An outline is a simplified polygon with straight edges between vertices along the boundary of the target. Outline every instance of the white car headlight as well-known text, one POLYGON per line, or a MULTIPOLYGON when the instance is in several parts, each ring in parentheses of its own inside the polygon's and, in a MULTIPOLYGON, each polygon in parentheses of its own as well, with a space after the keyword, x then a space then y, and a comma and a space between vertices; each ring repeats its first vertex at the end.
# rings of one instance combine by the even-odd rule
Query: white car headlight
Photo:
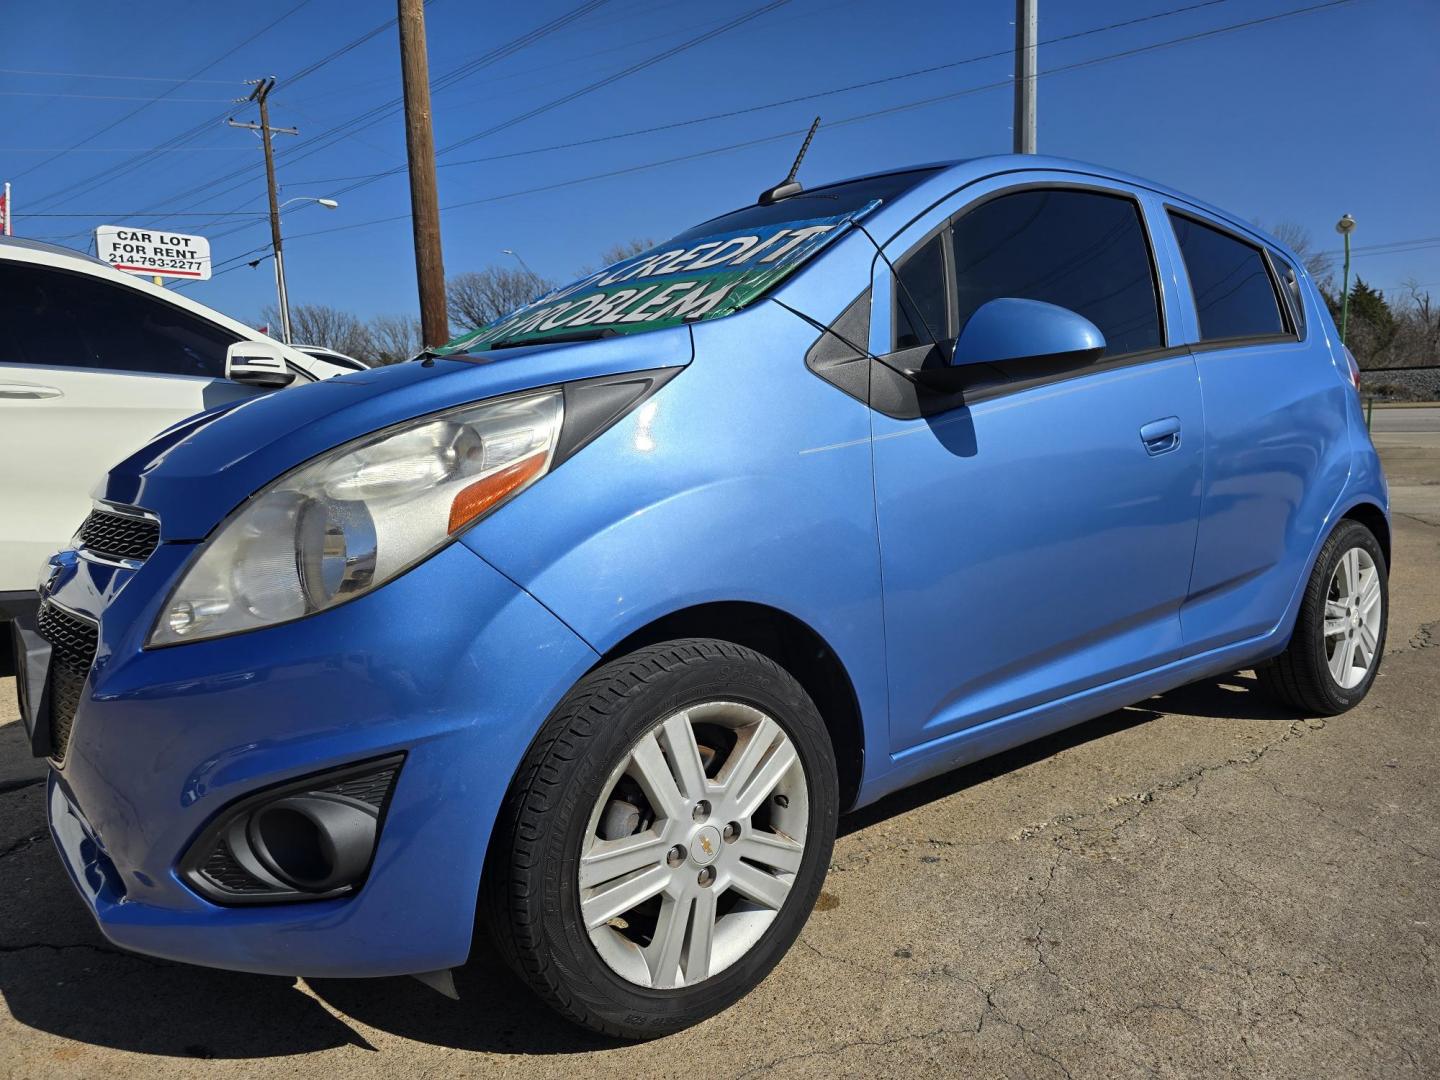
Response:
POLYGON ((339 447, 285 475, 246 501, 206 540, 183 573, 146 644, 159 647, 249 630, 302 617, 354 598, 390 580, 444 546, 462 528, 495 509, 543 476, 551 465, 563 417, 563 392, 555 389, 506 397, 427 416, 339 447))

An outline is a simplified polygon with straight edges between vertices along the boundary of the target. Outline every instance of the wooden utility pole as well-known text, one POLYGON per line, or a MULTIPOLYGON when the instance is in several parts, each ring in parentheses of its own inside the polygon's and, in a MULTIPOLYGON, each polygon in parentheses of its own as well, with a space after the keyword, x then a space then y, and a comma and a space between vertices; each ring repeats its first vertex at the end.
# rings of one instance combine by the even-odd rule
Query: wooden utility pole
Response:
POLYGON ((445 279, 441 244, 423 0, 398 0, 398 22, 401 56, 413 229, 423 343, 427 348, 442 345, 450 338, 446 308, 445 279))
POLYGON ((283 258, 283 247, 271 135, 276 132, 298 136, 298 130, 294 128, 272 128, 269 122, 268 97, 277 80, 272 76, 255 81, 255 88, 248 99, 258 104, 260 124, 241 123, 231 119, 227 120, 228 125, 258 132, 262 142, 266 173, 268 200, 276 283, 278 312, 280 318, 282 339, 287 345, 292 343, 291 325, 283 258))
POLYGON ((1036 98, 1037 68, 1038 0, 1016 0, 1013 142, 1013 152, 1019 154, 1036 154, 1036 98))

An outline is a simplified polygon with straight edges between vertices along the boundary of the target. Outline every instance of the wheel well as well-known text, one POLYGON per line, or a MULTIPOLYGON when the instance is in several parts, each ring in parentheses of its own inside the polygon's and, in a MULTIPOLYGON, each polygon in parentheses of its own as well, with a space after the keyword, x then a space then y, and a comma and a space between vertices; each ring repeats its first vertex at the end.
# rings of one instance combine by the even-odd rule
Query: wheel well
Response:
POLYGON ((1389 523, 1382 510, 1373 503, 1360 503, 1348 510, 1344 517, 1358 522, 1368 528, 1376 538, 1381 548, 1388 568, 1391 564, 1391 535, 1389 523))
POLYGON ((829 732, 836 758, 842 808, 852 805, 858 793, 864 760, 864 736, 858 701, 848 672, 824 639, 804 622, 778 609, 747 602, 716 602, 683 609, 664 616, 627 636, 608 651, 600 662, 604 663, 648 645, 678 638, 701 637, 723 640, 755 650, 781 666, 793 676, 816 704, 829 732))

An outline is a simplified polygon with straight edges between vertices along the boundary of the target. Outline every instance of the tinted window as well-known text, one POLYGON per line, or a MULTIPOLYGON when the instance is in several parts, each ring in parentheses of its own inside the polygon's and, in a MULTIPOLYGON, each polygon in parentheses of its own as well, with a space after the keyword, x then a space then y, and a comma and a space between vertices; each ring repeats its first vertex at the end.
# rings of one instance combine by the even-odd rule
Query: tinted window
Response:
POLYGON ((1271 249, 1272 264, 1278 273, 1288 296, 1297 331, 1297 336, 1303 337, 1305 332, 1305 315, 1303 299, 1297 271, 1292 263, 1282 255, 1271 249))
POLYGON ((223 378, 226 348, 240 337, 168 303, 96 277, 23 263, 0 262, 0 362, 223 378))
POLYGON ((1136 204, 1122 197, 1073 190, 1032 190, 994 198, 961 216, 953 225, 957 326, 962 329, 975 310, 991 299, 1008 297, 1045 301, 1077 312, 1095 324, 1106 338, 1105 355, 1120 355, 1161 347, 1163 342, 1149 247, 1136 204))
POLYGON ((1260 250, 1232 236, 1187 217, 1172 213, 1170 217, 1187 269, 1198 315, 1201 340, 1205 341, 1280 334, 1285 331, 1273 285, 1260 250))
POLYGON ((895 290, 895 348, 902 349, 943 340, 948 336, 944 245, 943 236, 937 235, 908 257, 897 269, 898 280, 895 290))

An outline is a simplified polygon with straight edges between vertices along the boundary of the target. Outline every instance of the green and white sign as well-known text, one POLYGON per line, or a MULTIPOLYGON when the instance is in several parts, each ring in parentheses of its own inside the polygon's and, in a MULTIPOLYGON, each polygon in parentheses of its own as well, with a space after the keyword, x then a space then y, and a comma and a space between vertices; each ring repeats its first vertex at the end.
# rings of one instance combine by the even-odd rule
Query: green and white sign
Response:
POLYGON ((482 351, 498 344, 536 343, 589 331, 640 332, 731 314, 773 288, 840 234, 843 225, 870 207, 833 217, 805 219, 701 237, 683 245, 663 245, 611 266, 545 296, 487 326, 458 337, 437 351, 442 354, 482 351))

